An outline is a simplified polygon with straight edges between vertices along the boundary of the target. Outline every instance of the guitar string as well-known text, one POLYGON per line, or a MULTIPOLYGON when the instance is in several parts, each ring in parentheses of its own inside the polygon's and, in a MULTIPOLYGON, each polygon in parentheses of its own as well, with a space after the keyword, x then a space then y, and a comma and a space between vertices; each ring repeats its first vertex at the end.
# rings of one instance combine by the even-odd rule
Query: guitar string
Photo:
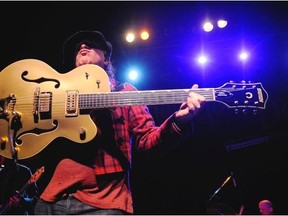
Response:
MULTIPOLYGON (((153 105, 157 105, 158 103, 163 104, 175 104, 180 103, 179 98, 185 101, 187 96, 187 92, 192 91, 199 93, 205 97, 207 101, 211 100, 215 100, 214 98, 214 94, 210 95, 214 90, 217 91, 218 89, 211 89, 207 88, 207 89, 199 89, 169 90, 144 91, 137 92, 133 91, 129 92, 107 92, 107 94, 102 92, 97 93, 85 94, 79 94, 79 103, 87 103, 92 105, 94 109, 95 103, 104 103, 113 104, 110 106, 108 105, 107 107, 113 107, 112 105, 116 103, 116 105, 119 104, 120 106, 127 105, 131 105, 126 101, 128 101, 133 105, 137 105, 138 101, 140 106, 142 104, 153 105), (146 102, 142 101, 146 98, 146 102), (133 98, 129 95, 132 94, 133 98), (145 97, 147 98, 143 97, 143 93, 145 97), (173 93, 171 96, 171 92, 173 93), (185 93, 185 95, 182 94, 185 93)), ((23 98, 28 98, 30 103, 31 101, 31 97, 22 97, 18 99, 16 105, 19 104, 24 110, 27 105, 27 109, 31 109, 31 104, 26 100, 23 98)), ((61 95, 65 102, 61 101, 57 102, 57 95, 53 95, 49 98, 51 102, 53 99, 53 107, 62 106, 66 103, 63 95, 61 95)), ((227 88, 227 92, 231 91, 231 89, 235 92, 236 91, 243 91, 243 89, 237 89, 231 88, 232 89, 227 88)), ((254 87, 250 89, 255 89, 254 87)), ((247 90, 247 88, 244 89, 247 90)))

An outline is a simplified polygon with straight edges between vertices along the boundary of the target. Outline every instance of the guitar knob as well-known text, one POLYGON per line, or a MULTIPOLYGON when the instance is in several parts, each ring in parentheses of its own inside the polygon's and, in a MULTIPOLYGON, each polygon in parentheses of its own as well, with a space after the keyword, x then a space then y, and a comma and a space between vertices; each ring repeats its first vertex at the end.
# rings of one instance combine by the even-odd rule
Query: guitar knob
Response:
POLYGON ((78 130, 79 132, 79 136, 80 140, 85 140, 86 138, 86 132, 84 128, 82 127, 78 130))
POLYGON ((7 138, 5 138, 1 137, 0 142, 0 148, 1 150, 5 150, 7 141, 8 141, 7 138))

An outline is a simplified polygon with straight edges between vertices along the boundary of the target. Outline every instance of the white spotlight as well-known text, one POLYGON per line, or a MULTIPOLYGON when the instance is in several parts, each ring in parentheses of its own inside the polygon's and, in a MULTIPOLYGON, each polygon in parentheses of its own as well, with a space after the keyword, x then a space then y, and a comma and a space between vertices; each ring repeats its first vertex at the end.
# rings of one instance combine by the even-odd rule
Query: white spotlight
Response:
POLYGON ((129 79, 132 80, 136 80, 138 77, 138 72, 135 70, 133 70, 129 72, 129 79))
POLYGON ((240 52, 239 58, 242 60, 246 60, 248 57, 248 53, 246 52, 242 52, 241 54, 240 52))
POLYGON ((212 31, 214 26, 213 25, 211 22, 207 22, 205 23, 204 23, 203 27, 204 31, 208 32, 212 31))
POLYGON ((225 20, 218 20, 217 24, 219 28, 223 28, 227 26, 227 21, 225 20))
POLYGON ((198 62, 201 64, 205 64, 207 62, 207 58, 205 56, 201 56, 198 58, 198 62))
POLYGON ((134 41, 135 39, 135 34, 133 33, 128 33, 126 36, 126 41, 130 43, 134 41))

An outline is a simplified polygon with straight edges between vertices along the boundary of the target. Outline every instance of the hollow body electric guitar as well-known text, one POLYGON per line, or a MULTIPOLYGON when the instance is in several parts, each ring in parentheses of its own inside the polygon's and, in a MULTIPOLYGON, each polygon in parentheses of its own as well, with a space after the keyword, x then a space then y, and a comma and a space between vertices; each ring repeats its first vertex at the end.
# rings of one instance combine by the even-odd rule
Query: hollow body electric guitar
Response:
POLYGON ((57 137, 63 137, 80 144, 89 142, 97 135, 97 127, 90 117, 88 110, 96 108, 109 108, 130 105, 150 105, 173 104, 180 104, 185 101, 190 91, 196 92, 204 96, 207 101, 221 102, 230 108, 242 108, 265 109, 266 103, 268 99, 268 94, 261 83, 227 83, 218 88, 181 89, 169 90, 124 91, 120 92, 111 92, 108 76, 104 70, 98 66, 90 64, 81 66, 63 74, 59 73, 47 64, 42 61, 35 59, 24 59, 11 64, 5 68, 0 73, 0 155, 9 158, 16 154, 18 159, 25 159, 33 156, 40 152, 57 137))

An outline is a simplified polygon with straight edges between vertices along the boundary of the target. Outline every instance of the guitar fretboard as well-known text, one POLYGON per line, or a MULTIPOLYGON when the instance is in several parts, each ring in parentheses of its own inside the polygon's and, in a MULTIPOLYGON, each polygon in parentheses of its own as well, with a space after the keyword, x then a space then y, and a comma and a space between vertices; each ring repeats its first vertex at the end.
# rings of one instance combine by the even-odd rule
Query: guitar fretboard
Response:
POLYGON ((114 92, 104 93, 82 94, 79 95, 79 109, 107 108, 119 106, 132 105, 152 105, 175 104, 180 104, 186 101, 188 95, 190 91, 196 92, 204 96, 207 101, 214 101, 215 99, 214 88, 204 88, 202 89, 193 89, 169 90, 137 91, 132 91, 114 92))

